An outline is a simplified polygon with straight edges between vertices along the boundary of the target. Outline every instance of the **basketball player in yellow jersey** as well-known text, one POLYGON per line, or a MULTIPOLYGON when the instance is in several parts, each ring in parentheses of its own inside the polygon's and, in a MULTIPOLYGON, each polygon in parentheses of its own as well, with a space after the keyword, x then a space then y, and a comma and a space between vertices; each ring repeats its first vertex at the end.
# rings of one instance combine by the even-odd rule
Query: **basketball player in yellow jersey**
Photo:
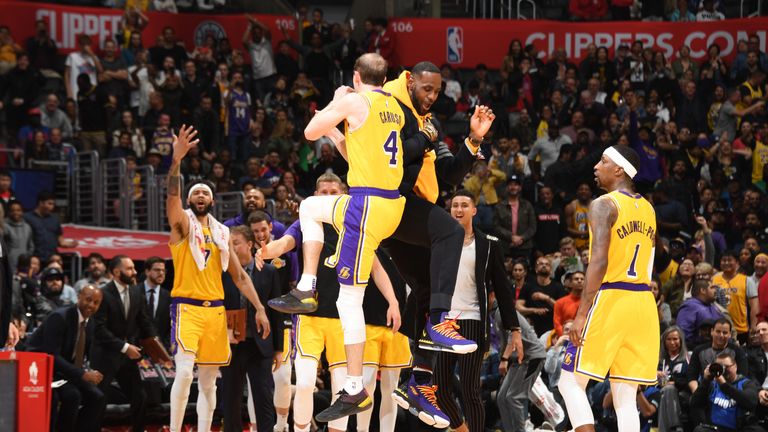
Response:
POLYGON ((175 271, 174 283, 171 295, 172 344, 176 369, 176 374, 171 393, 171 416, 170 429, 175 432, 181 430, 193 375, 194 364, 198 364, 198 381, 199 393, 197 403, 198 431, 209 432, 216 403, 216 380, 219 366, 227 365, 231 361, 223 299, 222 271, 227 271, 243 294, 256 307, 256 326, 264 339, 268 337, 270 330, 265 310, 255 291, 250 278, 242 268, 235 254, 230 252, 232 248, 227 227, 220 223, 209 213, 213 204, 213 187, 204 181, 191 184, 186 198, 189 209, 185 211, 182 206, 181 193, 180 164, 190 148, 196 145, 199 140, 194 139, 198 132, 191 127, 183 126, 174 138, 172 163, 168 177, 167 214, 171 228, 169 246, 171 250, 175 271))
MULTIPOLYGON (((362 56, 355 63, 353 80, 354 88, 340 87, 329 105, 315 115, 305 129, 305 136, 309 141, 333 134, 337 124, 345 122, 345 145, 338 147, 349 163, 348 181, 350 195, 332 196, 314 196, 303 201, 300 207, 300 221, 303 237, 304 271, 297 288, 285 296, 269 301, 270 306, 284 313, 312 312, 318 307, 314 295, 318 262, 324 239, 322 223, 331 223, 340 232, 335 255, 328 258, 326 265, 335 267, 340 286, 336 304, 343 331, 348 370, 345 385, 335 402, 316 418, 324 423, 372 408, 372 400, 363 387, 363 357, 366 334, 362 304, 366 285, 372 269, 375 253, 381 241, 391 236, 400 222, 405 202, 398 190, 403 174, 403 142, 400 135, 405 119, 402 109, 395 98, 382 90, 386 75, 387 63, 379 54, 368 53, 362 56)), ((423 157, 423 148, 414 155, 418 158, 423 157)))
POLYGON ((606 149, 594 169, 597 184, 609 193, 591 202, 589 210, 590 242, 590 261, 586 273, 586 287, 570 333, 571 346, 567 348, 560 380, 558 386, 565 401, 571 423, 576 431, 594 431, 594 421, 585 390, 589 379, 601 381, 609 377, 619 432, 638 432, 640 428, 636 405, 637 386, 655 384, 660 341, 658 313, 650 286, 656 231, 656 219, 653 207, 641 195, 634 193, 632 179, 636 174, 640 165, 639 156, 630 147, 618 145, 606 149))

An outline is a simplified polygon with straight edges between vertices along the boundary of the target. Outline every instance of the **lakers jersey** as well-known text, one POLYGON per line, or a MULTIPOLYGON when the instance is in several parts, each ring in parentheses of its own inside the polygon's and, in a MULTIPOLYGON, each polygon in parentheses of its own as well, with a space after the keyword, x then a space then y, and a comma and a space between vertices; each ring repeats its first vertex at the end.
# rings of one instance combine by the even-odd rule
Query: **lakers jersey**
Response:
POLYGON ((200 272, 190 250, 189 239, 186 237, 179 242, 170 246, 175 272, 173 287, 171 293, 171 297, 182 297, 200 300, 222 300, 224 296, 222 281, 222 267, 219 248, 214 244, 209 227, 203 227, 204 243, 205 268, 200 272))
MULTIPOLYGON (((584 206, 576 199, 574 206, 573 220, 570 220, 571 228, 581 231, 588 231, 588 207, 584 206)), ((588 245, 588 239, 578 238, 574 240, 576 248, 581 250, 588 245)))
POLYGON ((349 164, 348 183, 350 187, 367 187, 388 190, 397 190, 402 179, 403 171, 403 149, 400 135, 400 131, 405 121, 404 114, 396 99, 389 94, 381 90, 374 90, 360 94, 370 106, 368 115, 362 124, 352 131, 345 121, 346 130, 345 134, 348 160, 349 164))
MULTIPOLYGON (((607 268, 602 283, 625 282, 635 284, 650 284, 653 264, 656 230, 656 221, 655 212, 651 204, 639 194, 632 194, 621 190, 608 193, 605 197, 612 200, 616 207, 618 212, 617 218, 611 229, 607 268)), ((592 237, 590 229, 590 257, 592 250, 592 237)))

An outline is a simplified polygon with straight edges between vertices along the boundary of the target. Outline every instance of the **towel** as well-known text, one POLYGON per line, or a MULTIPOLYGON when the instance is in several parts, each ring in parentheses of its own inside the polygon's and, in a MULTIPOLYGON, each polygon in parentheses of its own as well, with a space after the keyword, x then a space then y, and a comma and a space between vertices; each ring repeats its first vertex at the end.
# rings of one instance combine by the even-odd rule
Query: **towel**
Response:
MULTIPOLYGON (((203 227, 191 210, 187 208, 186 212, 189 219, 189 237, 190 249, 194 260, 200 272, 206 268, 206 259, 205 255, 203 227)), ((227 271, 229 260, 229 228, 217 221, 214 217, 208 214, 208 224, 214 244, 219 248, 221 260, 222 270, 227 271)))

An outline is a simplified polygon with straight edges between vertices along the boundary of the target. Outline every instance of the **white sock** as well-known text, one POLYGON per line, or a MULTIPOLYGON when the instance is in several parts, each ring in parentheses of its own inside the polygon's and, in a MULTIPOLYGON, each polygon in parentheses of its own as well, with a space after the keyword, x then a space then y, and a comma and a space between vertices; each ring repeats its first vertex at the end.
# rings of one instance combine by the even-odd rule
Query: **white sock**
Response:
POLYGON ((310 432, 310 430, 311 424, 307 424, 304 428, 301 428, 295 425, 294 426, 294 432, 310 432))
POLYGON ((346 381, 344 386, 344 390, 351 395, 355 395, 359 393, 363 390, 363 376, 355 376, 347 375, 346 381))
POLYGON ((314 275, 303 273, 297 285, 297 289, 300 291, 311 291, 315 289, 316 285, 317 277, 314 275))
POLYGON ((278 413, 277 414, 277 420, 273 430, 281 432, 286 429, 288 420, 288 415, 282 415, 278 413))

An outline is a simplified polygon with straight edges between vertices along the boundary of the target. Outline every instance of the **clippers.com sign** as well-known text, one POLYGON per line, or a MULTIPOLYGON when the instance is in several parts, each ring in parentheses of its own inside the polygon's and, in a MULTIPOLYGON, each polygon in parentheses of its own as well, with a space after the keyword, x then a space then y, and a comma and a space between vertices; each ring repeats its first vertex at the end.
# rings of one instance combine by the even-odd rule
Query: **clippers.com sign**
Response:
POLYGON ((398 55, 403 65, 412 65, 420 61, 428 60, 438 64, 448 63, 460 67, 472 67, 484 62, 489 68, 498 68, 507 52, 510 41, 517 38, 523 45, 532 44, 539 50, 542 57, 556 49, 564 49, 570 58, 581 59, 586 55, 588 46, 592 43, 609 48, 611 53, 622 44, 630 45, 635 41, 641 41, 644 47, 662 51, 667 58, 675 58, 681 45, 689 45, 693 59, 702 60, 707 56, 707 47, 716 43, 721 49, 721 55, 729 59, 735 56, 737 41, 746 40, 749 34, 756 34, 760 37, 762 51, 766 50, 768 18, 739 19, 708 23, 632 22, 572 23, 568 22, 453 19, 409 19, 393 19, 390 24, 390 30, 395 33, 398 55))

